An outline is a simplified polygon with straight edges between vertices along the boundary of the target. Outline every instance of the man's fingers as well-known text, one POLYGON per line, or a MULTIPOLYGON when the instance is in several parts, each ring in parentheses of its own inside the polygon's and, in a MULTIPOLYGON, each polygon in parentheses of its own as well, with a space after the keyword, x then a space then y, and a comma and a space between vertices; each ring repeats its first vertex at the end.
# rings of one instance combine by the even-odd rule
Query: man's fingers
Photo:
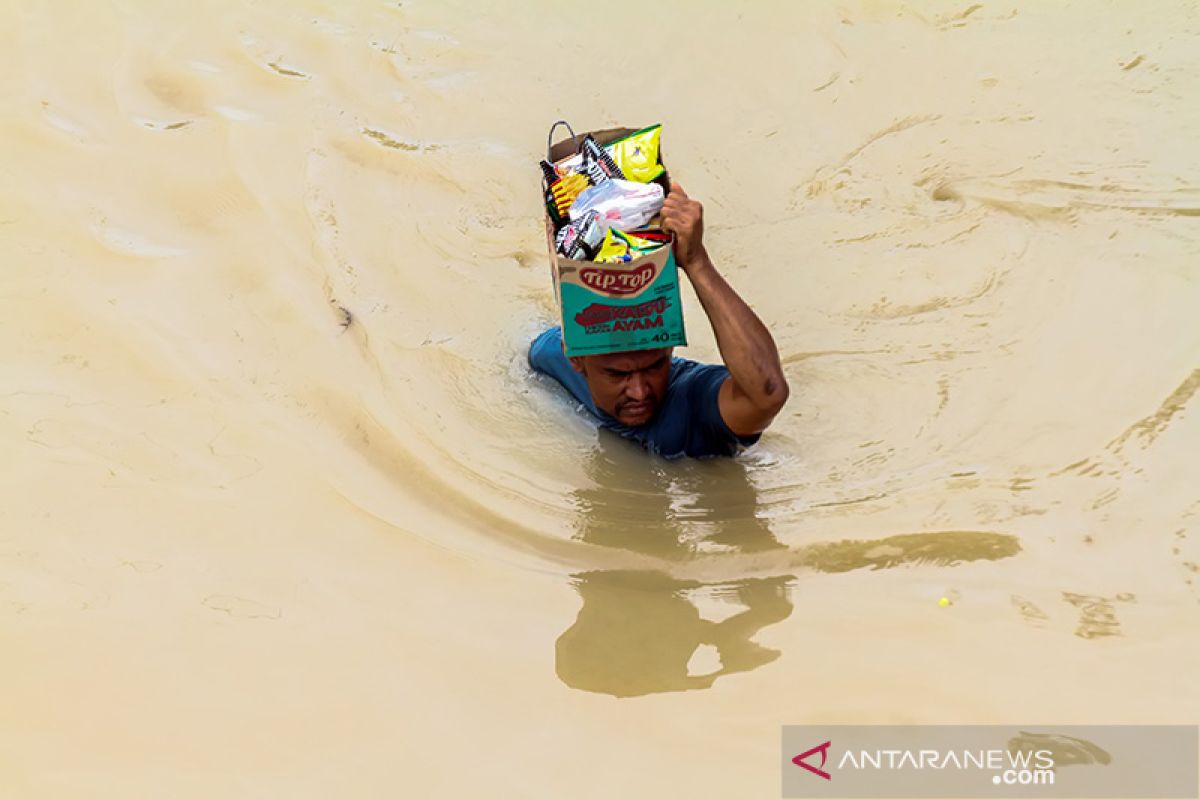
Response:
POLYGON ((679 183, 672 182, 670 191, 665 198, 661 213, 661 225, 663 230, 678 235, 683 233, 691 221, 689 213, 691 202, 679 183))
POLYGON ((682 200, 674 200, 668 199, 664 204, 662 208, 662 215, 674 217, 684 215, 686 210, 682 200))
POLYGON ((681 187, 677 184, 672 184, 673 188, 672 192, 665 197, 663 208, 664 211, 670 210, 671 212, 683 215, 688 213, 692 206, 697 205, 683 192, 681 187))
POLYGON ((664 204, 660 217, 662 228, 666 231, 679 234, 687 226, 688 220, 686 212, 682 209, 674 205, 669 206, 664 204))

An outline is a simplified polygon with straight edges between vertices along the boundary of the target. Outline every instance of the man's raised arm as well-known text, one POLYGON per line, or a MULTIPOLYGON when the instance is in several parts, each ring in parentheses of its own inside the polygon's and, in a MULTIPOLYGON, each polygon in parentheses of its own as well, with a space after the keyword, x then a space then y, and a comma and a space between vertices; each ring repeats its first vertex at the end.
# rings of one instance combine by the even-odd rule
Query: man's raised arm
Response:
POLYGON ((789 392, 774 340, 764 324, 716 270, 703 245, 702 204, 689 198, 678 184, 673 183, 662 210, 663 229, 675 234, 674 250, 677 264, 687 273, 713 328, 721 355, 731 375, 720 388, 718 399, 720 413, 727 426, 737 435, 751 435, 765 430, 786 402, 789 392))

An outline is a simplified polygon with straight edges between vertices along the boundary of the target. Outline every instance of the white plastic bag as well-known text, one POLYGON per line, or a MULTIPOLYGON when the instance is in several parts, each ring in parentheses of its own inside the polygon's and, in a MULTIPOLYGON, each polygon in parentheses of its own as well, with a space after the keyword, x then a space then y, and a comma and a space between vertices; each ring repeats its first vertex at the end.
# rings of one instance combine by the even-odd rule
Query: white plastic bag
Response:
POLYGON ((617 179, 610 179, 596 186, 592 186, 580 193, 570 208, 569 215, 573 222, 593 209, 599 213, 601 223, 604 227, 624 231, 643 227, 660 212, 664 201, 663 187, 655 183, 642 183, 617 179))

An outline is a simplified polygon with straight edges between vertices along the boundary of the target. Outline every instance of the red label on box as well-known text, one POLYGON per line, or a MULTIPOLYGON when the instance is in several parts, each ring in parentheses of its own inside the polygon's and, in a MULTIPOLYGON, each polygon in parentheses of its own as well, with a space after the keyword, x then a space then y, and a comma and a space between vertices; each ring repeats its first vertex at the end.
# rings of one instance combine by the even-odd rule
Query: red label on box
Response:
POLYGON ((653 280, 656 270, 655 264, 648 263, 633 270, 616 270, 597 267, 588 267, 580 270, 580 280, 587 287, 613 295, 628 295, 637 293, 653 280))

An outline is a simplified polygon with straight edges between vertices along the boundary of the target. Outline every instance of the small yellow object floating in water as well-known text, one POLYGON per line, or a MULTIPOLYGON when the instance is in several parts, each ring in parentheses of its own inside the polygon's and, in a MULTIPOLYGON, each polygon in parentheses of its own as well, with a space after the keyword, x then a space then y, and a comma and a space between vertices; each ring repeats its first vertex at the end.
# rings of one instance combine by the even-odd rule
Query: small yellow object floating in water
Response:
POLYGON ((946 608, 952 604, 950 599, 944 596, 939 599, 938 603, 939 607, 946 608))

